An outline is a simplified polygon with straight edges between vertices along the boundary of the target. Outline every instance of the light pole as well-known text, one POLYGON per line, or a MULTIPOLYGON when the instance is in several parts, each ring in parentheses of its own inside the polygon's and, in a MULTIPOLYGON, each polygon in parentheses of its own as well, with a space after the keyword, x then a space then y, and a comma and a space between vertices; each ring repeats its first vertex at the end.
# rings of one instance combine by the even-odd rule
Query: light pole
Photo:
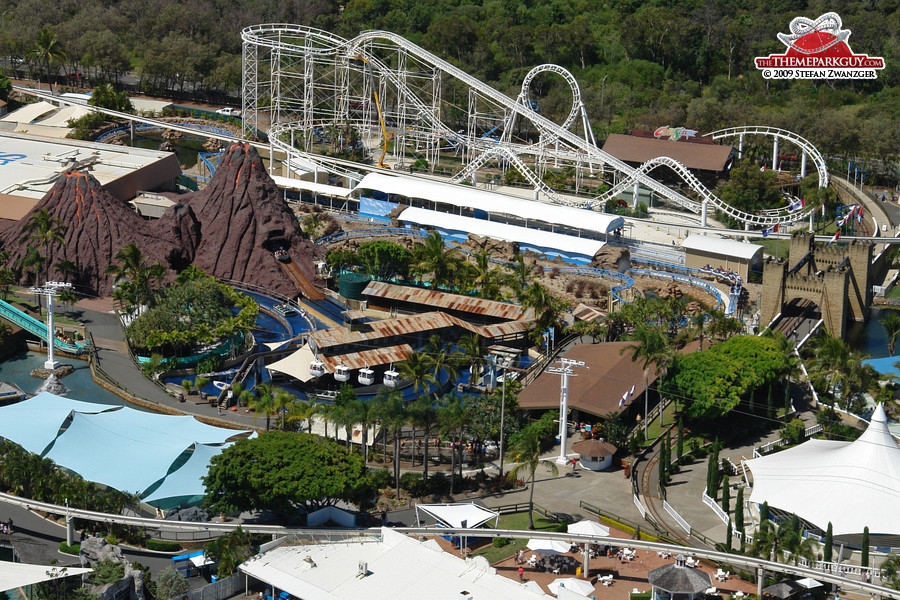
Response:
POLYGON ((54 309, 53 298, 58 295, 60 289, 68 289, 72 287, 72 283, 64 282, 48 281, 41 287, 34 287, 29 289, 29 293, 45 295, 47 299, 48 308, 47 329, 48 358, 43 367, 48 370, 53 371, 59 367, 60 363, 54 358, 54 341, 55 337, 54 324, 54 309))
POLYGON ((557 359, 561 366, 548 368, 547 372, 561 375, 560 410, 559 421, 560 453, 556 461, 558 465, 565 465, 568 461, 566 449, 567 443, 567 424, 568 402, 568 377, 578 375, 573 372, 573 367, 585 366, 585 362, 562 358, 557 359))

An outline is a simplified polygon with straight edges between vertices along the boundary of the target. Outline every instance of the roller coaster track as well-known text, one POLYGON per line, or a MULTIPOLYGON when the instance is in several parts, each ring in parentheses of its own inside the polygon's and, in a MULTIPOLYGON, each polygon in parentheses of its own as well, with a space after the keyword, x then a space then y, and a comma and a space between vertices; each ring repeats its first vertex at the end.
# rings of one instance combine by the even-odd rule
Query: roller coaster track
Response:
POLYGON ((819 187, 828 187, 829 177, 824 157, 812 143, 797 134, 783 129, 765 126, 738 126, 719 130, 706 134, 714 140, 745 135, 761 135, 783 139, 790 142, 799 147, 811 157, 819 178, 819 187))
MULTIPOLYGON (((28 314, 16 308, 7 302, 0 300, 0 317, 38 337, 42 341, 47 342, 47 325, 28 314)), ((78 343, 68 343, 56 338, 53 339, 54 347, 74 355, 80 355, 86 351, 86 346, 78 343)))
MULTIPOLYGON (((697 193, 703 201, 707 202, 725 214, 742 222, 764 227, 782 223, 786 224, 802 220, 815 210, 815 206, 808 207, 804 210, 790 212, 786 207, 778 211, 767 211, 756 214, 749 213, 740 210, 722 201, 708 190, 683 164, 669 157, 657 157, 647 161, 638 168, 635 173, 622 181, 602 195, 596 199, 601 203, 609 199, 614 198, 637 182, 642 182, 641 177, 659 166, 669 167, 697 193)), ((701 212, 701 203, 690 201, 681 205, 694 212, 701 212)))
MULTIPOLYGON (((328 58, 334 66, 363 56, 382 81, 390 83, 402 108, 398 116, 399 122, 392 125, 399 134, 426 139, 450 138, 465 145, 473 162, 501 156, 532 154, 540 158, 568 156, 583 165, 609 167, 623 174, 624 178, 615 188, 619 194, 629 185, 638 185, 677 205, 701 213, 704 203, 744 223, 761 227, 795 222, 808 215, 811 210, 798 212, 782 211, 757 215, 738 210, 723 202, 702 185, 685 167, 673 159, 664 157, 636 169, 600 149, 593 143, 568 130, 581 107, 581 98, 573 77, 564 69, 550 65, 541 65, 530 72, 517 99, 510 98, 453 65, 396 34, 383 31, 365 31, 349 41, 321 30, 296 25, 272 24, 249 27, 242 31, 245 58, 244 115, 256 115, 259 90, 255 87, 257 62, 256 46, 270 48, 280 61, 285 57, 295 57, 298 63, 291 73, 294 77, 313 57, 328 58), (503 122, 509 127, 517 119, 524 119, 537 129, 541 138, 541 144, 512 144, 506 130, 500 142, 482 138, 471 131, 464 137, 442 122, 435 107, 422 100, 406 82, 411 73, 397 65, 413 56, 423 67, 452 78, 469 87, 470 94, 493 104, 506 115, 503 122), (541 71, 551 71, 565 77, 573 91, 573 109, 562 125, 556 124, 534 110, 527 98, 530 81, 541 71), (652 167, 661 165, 671 168, 697 193, 699 200, 690 198, 647 175, 652 167), (395 51, 397 55, 391 65, 380 57, 395 51), (548 148, 549 141, 561 144, 562 148, 548 148), (480 158, 487 151, 488 157, 480 158)), ((821 154, 803 137, 776 128, 751 127, 725 129, 714 133, 715 139, 743 133, 755 133, 780 137, 795 143, 812 156, 820 175, 820 184, 828 181, 821 154)), ((279 123, 281 113, 275 112, 275 124, 280 132, 301 128, 299 123, 279 123)), ((337 100, 348 93, 345 83, 335 83, 329 90, 337 100)), ((314 108, 305 104, 295 110, 305 114, 314 108)), ((523 172, 533 185, 541 180, 538 175, 529 176, 523 172)), ((560 197, 548 193, 550 200, 558 202, 560 197)), ((281 140, 276 143, 281 147, 288 146, 281 140)), ((547 193, 542 185, 536 188, 547 193)))

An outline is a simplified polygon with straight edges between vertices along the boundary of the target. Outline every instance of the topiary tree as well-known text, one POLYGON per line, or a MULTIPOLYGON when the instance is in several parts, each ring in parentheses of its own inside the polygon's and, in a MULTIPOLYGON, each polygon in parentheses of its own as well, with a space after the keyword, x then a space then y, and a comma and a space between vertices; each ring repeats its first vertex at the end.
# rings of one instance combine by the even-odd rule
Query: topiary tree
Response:
POLYGON ((833 524, 829 521, 826 532, 823 553, 823 560, 827 563, 832 561, 833 551, 833 524))
POLYGON ((869 549, 870 539, 869 528, 867 525, 864 529, 862 537, 861 558, 861 567, 869 567, 869 549))

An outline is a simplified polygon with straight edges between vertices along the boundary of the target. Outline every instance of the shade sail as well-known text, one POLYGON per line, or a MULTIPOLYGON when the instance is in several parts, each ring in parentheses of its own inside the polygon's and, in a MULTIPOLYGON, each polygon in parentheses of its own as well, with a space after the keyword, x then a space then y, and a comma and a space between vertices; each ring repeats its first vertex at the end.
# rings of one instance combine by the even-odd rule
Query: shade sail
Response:
POLYGON ((63 569, 59 567, 0 561, 0 593, 58 578, 63 571, 66 576, 74 576, 92 572, 92 568, 68 567, 63 569))
POLYGON ((92 421, 109 432, 121 435, 129 439, 138 439, 163 444, 174 443, 184 448, 195 442, 204 443, 223 443, 231 437, 249 433, 249 431, 232 430, 205 424, 190 415, 180 415, 176 416, 145 412, 123 406, 122 410, 90 416, 92 421))
POLYGON ((148 495, 141 499, 146 502, 157 503, 163 500, 171 498, 180 498, 205 495, 205 487, 201 480, 207 473, 211 458, 219 454, 231 444, 213 446, 205 444, 196 444, 188 460, 178 469, 165 477, 162 483, 148 495))
POLYGON ((452 528, 473 528, 478 527, 490 520, 498 517, 499 513, 477 505, 473 503, 459 503, 455 504, 416 504, 416 511, 422 511, 436 519, 441 525, 452 528))
POLYGON ((810 440, 794 448, 747 461, 753 476, 753 488, 750 501, 758 503, 768 502, 770 506, 792 513, 824 530, 831 521, 834 535, 859 534, 868 526, 873 534, 900 534, 900 485, 900 447, 887 428, 887 420, 883 407, 878 404, 866 431, 854 442, 810 440))
POLYGON ((595 521, 589 520, 584 520, 571 524, 567 526, 567 532, 572 533, 598 536, 603 537, 607 537, 611 534, 609 528, 595 521))
POLYGON ((310 371, 310 363, 317 359, 309 345, 306 345, 295 352, 290 354, 282 359, 266 366, 267 369, 285 374, 302 382, 307 382, 314 378, 310 371))
POLYGON ((121 406, 93 403, 69 399, 46 392, 41 392, 33 397, 20 402, 0 407, 0 436, 14 442, 30 452, 40 455, 57 436, 61 427, 72 411, 78 411, 86 413, 94 413, 103 411, 121 409, 121 406))

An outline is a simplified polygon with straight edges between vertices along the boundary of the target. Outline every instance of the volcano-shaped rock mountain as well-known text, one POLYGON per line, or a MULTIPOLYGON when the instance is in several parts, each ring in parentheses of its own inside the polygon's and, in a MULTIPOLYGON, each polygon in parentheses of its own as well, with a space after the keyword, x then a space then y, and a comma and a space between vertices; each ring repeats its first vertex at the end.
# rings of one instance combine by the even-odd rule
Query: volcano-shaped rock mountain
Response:
MULTIPOLYGON (((310 281, 314 280, 316 246, 303 236, 296 218, 283 200, 277 187, 265 171, 262 161, 253 147, 236 144, 229 148, 213 178, 204 190, 181 196, 178 203, 168 209, 159 221, 145 221, 128 205, 110 195, 90 173, 72 172, 63 174, 57 183, 23 219, 0 228, 4 249, 10 253, 10 265, 25 257, 30 242, 53 265, 49 272, 41 270, 40 277, 73 281, 83 291, 105 296, 110 295, 112 282, 105 270, 121 247, 134 242, 150 262, 159 262, 175 270, 180 270, 192 263, 212 275, 252 284, 293 296, 298 292, 296 286, 285 274, 272 252, 279 248, 288 249, 295 264, 310 281), (29 241, 25 230, 32 216, 43 209, 65 226, 64 244, 53 243, 46 247, 29 241), (70 261, 79 267, 77 275, 66 277, 56 268, 62 261, 70 261)), ((23 272, 22 282, 35 280, 23 272)))
POLYGON ((283 199, 280 190, 268 174, 256 149, 248 144, 235 144, 227 149, 211 181, 203 190, 186 195, 184 199, 194 211, 202 225, 202 237, 194 263, 199 268, 214 276, 254 284, 292 296, 298 292, 296 285, 286 274, 274 255, 274 250, 283 249, 289 252, 293 261, 309 281, 314 281, 316 274, 313 264, 318 248, 303 235, 298 220, 283 199))

